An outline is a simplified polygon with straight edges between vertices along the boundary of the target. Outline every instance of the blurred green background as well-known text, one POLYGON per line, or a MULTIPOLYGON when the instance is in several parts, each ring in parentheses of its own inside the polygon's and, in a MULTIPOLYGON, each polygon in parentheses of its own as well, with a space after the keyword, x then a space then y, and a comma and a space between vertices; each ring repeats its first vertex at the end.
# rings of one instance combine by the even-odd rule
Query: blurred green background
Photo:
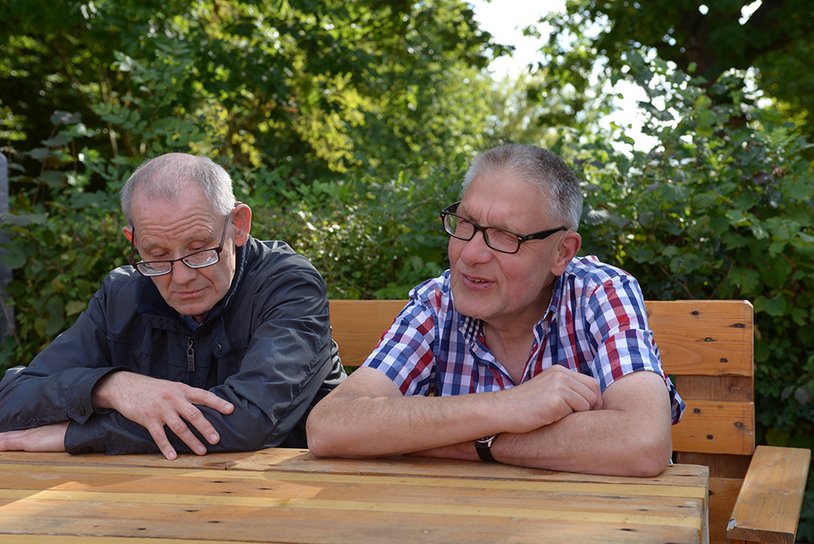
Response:
MULTIPOLYGON (((177 150, 208 155, 232 173, 238 197, 253 207, 255 237, 283 239, 310 258, 326 278, 332 298, 404 298, 409 288, 448 266, 437 212, 456 198, 467 162, 479 151, 503 142, 537 143, 562 155, 584 180, 583 249, 638 276, 648 299, 704 298, 747 299, 755 304, 758 443, 812 448, 814 441, 814 229, 812 151, 814 92, 814 4, 805 0, 775 2, 662 0, 644 2, 576 0, 558 4, 518 29, 537 49, 528 66, 498 78, 487 67, 513 49, 481 28, 472 5, 462 0, 390 1, 160 0, 3 0, 0 22, 0 150, 9 161, 10 213, 1 215, 2 263, 12 273, 0 310, 15 326, 0 345, 0 368, 25 363, 78 316, 108 270, 127 261, 117 190, 134 168, 146 158, 177 150), (634 88, 639 96, 633 127, 613 113, 634 88)), ((798 540, 814 541, 814 485, 810 477, 798 540)))

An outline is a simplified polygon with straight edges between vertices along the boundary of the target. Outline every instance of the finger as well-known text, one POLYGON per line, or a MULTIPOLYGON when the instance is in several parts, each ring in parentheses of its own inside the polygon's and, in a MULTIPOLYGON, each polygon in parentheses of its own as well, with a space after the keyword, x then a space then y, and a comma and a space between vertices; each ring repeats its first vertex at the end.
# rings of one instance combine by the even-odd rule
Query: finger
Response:
POLYGON ((575 412, 587 411, 590 410, 590 403, 581 395, 575 391, 571 390, 562 391, 559 397, 559 415, 558 419, 575 412))
POLYGON ((592 379, 587 383, 583 382, 578 384, 575 388, 575 392, 583 399, 585 404, 581 407, 579 411, 584 411, 598 408, 597 407, 598 403, 601 407, 601 396, 598 384, 592 379))
POLYGON ((211 444, 219 443, 220 437, 214 427, 201 411, 194 406, 190 406, 190 408, 186 414, 182 414, 182 417, 190 424, 211 444))
POLYGON ((570 387, 587 401, 589 405, 588 409, 595 409, 601 406, 601 392, 599 384, 593 377, 576 372, 571 372, 569 377, 571 380, 570 387))
POLYGON ((148 430, 155 443, 166 459, 173 460, 177 458, 177 453, 169 441, 163 427, 157 425, 149 428, 148 430))
POLYGON ((205 390, 199 389, 194 389, 187 397, 189 401, 195 404, 203 405, 213 409, 225 415, 231 414, 234 409, 234 405, 215 394, 205 390))
POLYGON ((175 417, 172 421, 167 421, 167 426, 170 430, 174 434, 188 446, 190 450, 199 455, 204 455, 208 452, 204 445, 190 429, 185 421, 179 417, 175 417))

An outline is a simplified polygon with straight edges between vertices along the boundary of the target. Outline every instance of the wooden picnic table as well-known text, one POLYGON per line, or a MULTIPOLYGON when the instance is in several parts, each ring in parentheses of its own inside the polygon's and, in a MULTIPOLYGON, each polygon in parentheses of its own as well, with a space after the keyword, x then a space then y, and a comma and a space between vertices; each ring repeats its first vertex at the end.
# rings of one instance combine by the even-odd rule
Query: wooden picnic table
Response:
POLYGON ((315 458, 307 450, 269 449, 255 452, 182 456, 173 462, 156 455, 111 456, 13 452, 0 453, 0 542, 7 544, 56 543, 64 544, 254 543, 405 543, 417 542, 462 543, 531 542, 707 543, 708 466, 676 464, 655 478, 608 477, 557 472, 494 464, 409 457, 361 460, 315 458))

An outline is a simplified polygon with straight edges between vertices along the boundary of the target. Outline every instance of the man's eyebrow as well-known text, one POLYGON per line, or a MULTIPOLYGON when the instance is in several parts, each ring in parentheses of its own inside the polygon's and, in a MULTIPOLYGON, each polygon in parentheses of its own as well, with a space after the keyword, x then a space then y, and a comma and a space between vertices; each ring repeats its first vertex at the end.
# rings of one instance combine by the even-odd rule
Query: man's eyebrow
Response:
POLYGON ((466 210, 461 210, 460 205, 458 209, 455 214, 462 219, 476 224, 481 227, 495 229, 499 230, 503 230, 512 234, 516 234, 518 231, 508 226, 501 226, 489 224, 485 225, 474 219, 473 219, 471 215, 466 213, 466 210))
MULTIPOLYGON (((206 244, 216 239, 217 235, 210 231, 205 232, 200 231, 195 233, 190 233, 183 238, 180 245, 185 246, 197 242, 206 244)), ((145 243, 145 238, 140 238, 137 233, 136 241, 140 243, 145 250, 151 250, 156 248, 169 249, 169 246, 165 244, 166 239, 162 237, 149 237, 145 243)))

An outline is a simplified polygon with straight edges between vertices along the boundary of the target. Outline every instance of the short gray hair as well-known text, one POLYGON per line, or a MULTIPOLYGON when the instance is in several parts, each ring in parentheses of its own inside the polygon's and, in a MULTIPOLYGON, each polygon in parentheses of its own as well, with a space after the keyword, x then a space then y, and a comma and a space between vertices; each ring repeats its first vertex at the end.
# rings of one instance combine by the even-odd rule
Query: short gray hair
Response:
POLYGON ((233 191, 231 177, 222 167, 206 157, 180 153, 168 153, 154 158, 143 163, 136 169, 121 189, 121 203, 122 211, 129 225, 133 226, 132 205, 133 192, 138 187, 147 192, 148 197, 175 200, 182 196, 186 187, 192 182, 199 185, 216 214, 226 216, 234 207, 236 201, 233 191))
POLYGON ((549 204, 548 208, 545 212, 561 220, 572 230, 578 230, 582 210, 583 196, 579 181, 574 173, 558 155, 534 145, 514 144, 507 144, 490 149, 477 156, 472 162, 464 178, 463 187, 464 194, 475 177, 482 173, 503 169, 509 169, 521 176, 526 181, 538 187, 549 204))

